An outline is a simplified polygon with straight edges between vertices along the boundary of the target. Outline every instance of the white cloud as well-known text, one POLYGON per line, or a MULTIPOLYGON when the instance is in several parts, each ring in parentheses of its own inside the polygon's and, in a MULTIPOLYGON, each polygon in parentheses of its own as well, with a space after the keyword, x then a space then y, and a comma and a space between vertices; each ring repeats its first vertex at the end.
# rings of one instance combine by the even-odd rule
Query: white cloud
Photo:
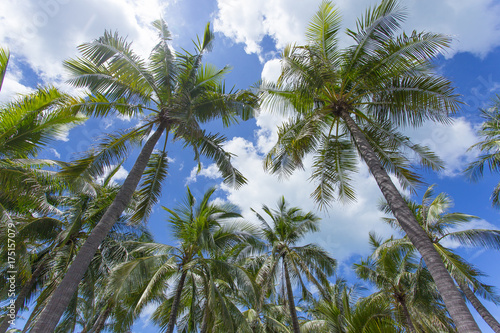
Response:
POLYGON ((28 0, 24 1, 10 0, 2 0, 0 4, 0 21, 2 25, 0 32, 0 45, 9 48, 12 54, 26 61, 45 83, 60 82, 63 76, 62 60, 77 56, 76 46, 84 42, 88 42, 102 35, 105 29, 119 32, 121 36, 128 36, 128 40, 134 42, 133 47, 138 52, 145 56, 154 44, 155 34, 151 32, 150 22, 160 17, 167 3, 156 0, 145 0, 140 2, 129 0, 28 0))
POLYGON ((444 176, 454 176, 460 174, 467 165, 476 158, 477 153, 472 151, 467 152, 468 148, 479 140, 471 123, 462 117, 454 120, 451 125, 446 125, 438 123, 429 122, 417 129, 410 129, 405 131, 405 134, 408 135, 413 142, 428 146, 434 152, 445 162, 446 169, 442 172, 444 176))
POLYGON ((186 180, 185 184, 188 185, 188 184, 196 182, 198 177, 202 176, 210 179, 214 179, 221 178, 221 174, 216 164, 211 164, 207 167, 204 167, 202 163, 201 171, 200 169, 198 173, 198 167, 194 167, 190 172, 190 176, 186 178, 186 180))
POLYGON ((151 317, 155 311, 158 307, 158 304, 154 302, 152 302, 145 306, 140 315, 139 318, 143 323, 142 327, 143 329, 147 327, 151 322, 151 317))
POLYGON ((21 94, 26 94, 34 91, 28 87, 27 87, 20 83, 23 78, 22 71, 15 64, 15 59, 13 55, 11 55, 8 65, 6 74, 3 81, 0 94, 0 103, 10 101, 15 98, 16 95, 21 94))
MULTIPOLYGON (((304 42, 304 31, 310 19, 318 8, 321 1, 317 0, 306 0, 293 2, 281 0, 218 0, 218 10, 215 22, 215 29, 222 32, 236 42, 245 44, 247 53, 256 53, 262 56, 262 40, 265 35, 271 36, 274 40, 278 49, 283 48, 286 44, 295 42, 300 43, 304 42)), ((446 1, 420 0, 400 1, 407 9, 408 17, 403 29, 407 31, 431 31, 451 35, 454 39, 449 57, 456 52, 471 52, 477 55, 483 56, 500 44, 500 28, 497 23, 500 12, 500 4, 492 0, 479 0, 475 1, 465 0, 446 1)), ((340 10, 345 26, 351 28, 355 27, 355 21, 369 5, 373 5, 378 2, 371 0, 339 0, 334 2, 340 10)), ((341 44, 346 45, 347 39, 343 37, 341 44)))
POLYGON ((50 150, 54 155, 55 157, 59 159, 61 156, 59 152, 55 149, 53 148, 49 148, 49 152, 50 150))
MULTIPOLYGON (((380 220, 382 215, 376 207, 381 194, 375 182, 369 174, 366 168, 362 166, 360 173, 354 177, 358 194, 357 202, 347 205, 334 202, 328 212, 318 212, 317 207, 310 195, 314 188, 314 184, 309 182, 311 158, 306 161, 306 170, 297 170, 289 179, 281 181, 275 176, 265 172, 262 165, 263 147, 241 138, 234 138, 224 147, 229 151, 238 155, 233 160, 234 165, 248 178, 248 184, 235 191, 222 183, 221 187, 227 194, 227 200, 241 208, 244 217, 257 222, 250 208, 260 211, 261 206, 265 204, 273 208, 280 197, 284 195, 290 206, 296 206, 306 211, 316 212, 322 219, 320 232, 307 237, 306 242, 314 242, 324 247, 337 259, 346 259, 354 253, 363 254, 368 254, 369 250, 367 239, 370 231, 374 231, 385 236, 391 235, 391 229, 380 220)), ((258 142, 268 142, 264 132, 259 132, 258 142)))

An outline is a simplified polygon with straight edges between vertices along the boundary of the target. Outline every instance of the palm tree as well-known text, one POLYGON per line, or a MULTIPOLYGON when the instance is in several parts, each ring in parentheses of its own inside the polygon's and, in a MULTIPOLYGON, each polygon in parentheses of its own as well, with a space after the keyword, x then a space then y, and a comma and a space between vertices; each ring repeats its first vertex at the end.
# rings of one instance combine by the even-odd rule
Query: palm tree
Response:
MULTIPOLYGON (((187 326, 192 322, 196 323, 191 329, 196 329, 196 324, 204 322, 205 316, 213 315, 224 301, 217 284, 224 280, 230 282, 242 275, 241 271, 232 265, 225 258, 221 259, 220 254, 241 246, 251 234, 252 229, 251 225, 233 220, 241 217, 233 207, 217 204, 209 201, 216 188, 209 189, 198 204, 188 187, 186 200, 182 206, 172 210, 164 207, 170 214, 169 222, 178 245, 173 246, 156 243, 141 243, 135 251, 142 254, 135 259, 118 267, 113 274, 115 278, 113 293, 117 295, 124 293, 134 293, 132 308, 134 312, 139 313, 145 305, 152 301, 160 302, 152 318, 168 333, 172 333, 177 323, 177 318, 181 309, 187 309, 192 320, 187 320, 187 326), (165 287, 170 284, 171 296, 164 298, 165 287), (205 304, 201 311, 199 302, 203 300, 205 304)), ((227 309, 217 316, 225 320, 230 320, 227 309)))
POLYGON ((146 141, 132 168, 115 200, 87 240, 43 313, 33 332, 48 332, 53 330, 85 272, 97 248, 125 208, 146 170, 146 176, 140 188, 141 196, 139 213, 134 217, 138 220, 147 217, 160 194, 161 182, 166 175, 167 155, 167 142, 170 134, 173 140, 183 140, 186 146, 193 147, 197 161, 202 154, 215 161, 227 183, 237 186, 243 184, 245 179, 230 163, 230 155, 223 150, 222 145, 225 139, 222 135, 206 133, 199 124, 221 117, 225 126, 236 120, 235 115, 249 116, 255 104, 255 97, 247 92, 226 92, 222 78, 229 68, 218 69, 201 63, 203 54, 209 51, 213 44, 213 35, 207 24, 203 38, 196 43, 195 53, 173 54, 168 44, 170 34, 164 21, 159 20, 152 23, 159 33, 159 42, 152 51, 148 63, 135 55, 125 39, 109 32, 93 42, 84 44, 79 47, 83 57, 65 62, 66 68, 74 75, 69 82, 75 86, 89 89, 93 93, 80 103, 76 102, 73 107, 89 115, 104 117, 111 113, 142 117, 143 125, 125 132, 108 135, 104 142, 86 157, 76 162, 71 168, 66 170, 66 175, 91 176, 113 163, 120 162, 131 146, 146 141), (166 133, 161 152, 152 153, 163 133, 166 133))
POLYGON ((412 143, 398 131, 398 126, 419 126, 427 120, 449 122, 448 114, 456 111, 459 103, 450 82, 433 71, 431 61, 449 45, 451 39, 440 34, 426 33, 396 34, 406 14, 396 0, 383 0, 379 5, 367 10, 365 15, 357 21, 356 30, 347 30, 347 35, 355 41, 352 45, 342 50, 338 48, 339 15, 330 2, 324 1, 306 31, 307 44, 300 46, 292 45, 285 48, 282 55, 282 72, 277 84, 263 84, 263 90, 267 105, 285 112, 296 111, 296 115, 279 128, 277 143, 266 157, 265 166, 271 172, 286 176, 303 165, 303 158, 310 153, 314 153, 311 180, 319 184, 312 195, 321 206, 326 205, 337 195, 346 200, 353 200, 355 195, 350 176, 357 171, 357 154, 365 162, 391 208, 409 238, 422 255, 460 332, 479 332, 478 327, 438 254, 412 214, 387 173, 396 174, 404 188, 412 188, 419 180, 419 176, 410 169, 411 163, 403 152, 413 150, 423 165, 435 169, 440 169, 440 160, 426 148, 412 143))
POLYGON ((326 251, 314 244, 309 244, 302 246, 296 246, 307 233, 318 230, 319 218, 311 212, 304 213, 298 207, 288 207, 283 196, 278 202, 278 210, 272 210, 265 205, 261 208, 271 220, 270 225, 263 216, 254 211, 260 221, 264 240, 268 248, 268 257, 260 269, 258 281, 265 290, 261 292, 264 296, 271 283, 274 283, 275 277, 280 267, 284 278, 284 287, 285 297, 292 323, 293 333, 300 333, 300 328, 293 294, 292 279, 297 280, 304 299, 311 298, 301 275, 305 275, 308 280, 316 285, 321 292, 324 285, 328 284, 327 277, 333 274, 336 262, 326 251))
POLYGON ((334 285, 328 287, 329 299, 321 299, 313 303, 313 306, 310 311, 316 319, 310 321, 302 326, 302 332, 324 332, 347 333, 365 333, 369 332, 374 333, 399 332, 398 325, 392 317, 392 310, 391 305, 386 298, 374 296, 370 296, 365 298, 360 297, 361 288, 356 285, 349 287, 344 280, 338 279, 334 285))
MULTIPOLYGON (((475 293, 498 305, 500 301, 500 297, 496 294, 493 287, 480 282, 478 278, 484 274, 452 250, 443 245, 443 242, 450 241, 457 242, 464 246, 471 246, 500 250, 500 230, 482 229, 466 229, 467 225, 478 219, 478 217, 458 212, 448 212, 453 205, 451 197, 445 193, 441 193, 434 197, 434 185, 428 187, 423 196, 420 204, 409 201, 408 204, 417 220, 423 228, 444 262, 448 270, 462 291, 477 311, 495 332, 500 332, 500 324, 476 297, 475 293)), ((393 228, 401 230, 395 218, 384 218, 393 228)), ((394 240, 394 245, 411 245, 407 239, 394 240)), ((387 204, 383 203, 380 208, 386 213, 390 213, 387 204)))
MULTIPOLYGON (((43 215, 43 211, 33 211, 27 210, 22 213, 16 212, 12 219, 16 229, 16 265, 18 273, 16 280, 20 286, 16 289, 16 300, 13 315, 24 308, 33 297, 38 294, 37 303, 32 312, 27 324, 31 325, 45 305, 48 299, 66 271, 79 248, 85 240, 89 233, 112 202, 119 189, 117 185, 110 184, 111 179, 118 169, 117 167, 104 179, 102 184, 94 183, 88 184, 94 191, 89 195, 89 191, 76 194, 60 195, 60 188, 47 185, 43 186, 48 201, 53 205, 50 214, 43 215)), ((119 235, 130 228, 123 227, 126 216, 122 216, 119 222, 112 232, 113 236, 119 235)), ((0 231, 1 240, 7 238, 7 225, 2 225, 0 231)), ((9 325, 6 317, 0 326, 0 332, 5 332, 9 325)), ((4 257, 7 251, 2 246, 0 254, 4 257)), ((2 270, 9 271, 8 266, 2 266, 2 270)), ((94 285, 94 283, 87 283, 87 285, 94 285)))
MULTIPOLYGON (((498 144, 500 140, 500 97, 498 94, 493 104, 490 108, 481 110, 481 115, 484 120, 478 134, 484 139, 470 147, 469 150, 477 149, 483 154, 478 157, 476 161, 472 162, 465 171, 468 176, 474 180, 477 180, 483 176, 485 165, 492 172, 500 172, 500 151, 498 147, 498 144)), ((493 206, 500 207, 500 182, 494 189, 491 198, 493 206)))
POLYGON ((418 260, 413 246, 390 246, 394 243, 392 238, 388 239, 383 242, 370 232, 370 244, 373 250, 373 254, 365 260, 361 260, 359 264, 354 265, 356 272, 359 277, 372 283, 379 289, 378 296, 390 300, 393 305, 395 320, 409 332, 416 332, 443 331, 454 332, 455 328, 450 320, 428 270, 418 260))

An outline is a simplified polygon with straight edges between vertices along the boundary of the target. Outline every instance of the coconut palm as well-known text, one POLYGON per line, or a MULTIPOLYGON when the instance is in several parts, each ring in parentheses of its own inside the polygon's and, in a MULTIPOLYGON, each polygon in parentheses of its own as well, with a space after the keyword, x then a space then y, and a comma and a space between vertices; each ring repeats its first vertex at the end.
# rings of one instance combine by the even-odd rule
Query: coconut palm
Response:
POLYGON ((372 283, 379 289, 379 295, 390 300, 395 312, 395 320, 409 332, 427 332, 442 331, 454 332, 455 328, 448 315, 429 272, 418 259, 413 246, 390 246, 394 243, 392 238, 388 239, 383 242, 375 235, 370 232, 370 244, 373 250, 373 254, 358 264, 354 265, 356 272, 359 277, 372 283))
POLYGON ((302 246, 297 245, 308 232, 318 231, 319 218, 311 212, 305 213, 297 207, 289 207, 282 196, 278 202, 278 210, 273 210, 263 204, 262 209, 270 220, 269 224, 261 214, 254 211, 261 224, 263 239, 267 247, 268 258, 262 263, 262 267, 259 272, 258 281, 264 290, 260 292, 263 296, 275 282, 277 272, 281 270, 284 281, 283 292, 288 308, 292 324, 293 332, 299 333, 300 329, 293 292, 292 279, 298 282, 299 287, 302 291, 302 296, 305 300, 311 298, 302 276, 304 276, 321 291, 328 282, 327 277, 333 274, 336 262, 326 251, 314 244, 309 244, 302 246))
MULTIPOLYGON (((490 108, 481 110, 481 115, 484 120, 478 134, 483 140, 470 147, 469 150, 477 149, 482 153, 477 159, 477 160, 471 163, 465 171, 468 176, 474 180, 477 180, 483 176, 485 165, 492 172, 500 172, 500 151, 497 144, 500 142, 500 96, 497 95, 495 100, 490 108)), ((500 207, 500 182, 494 189, 491 198, 493 206, 500 207)))
MULTIPOLYGON (((466 228, 479 218, 478 217, 458 212, 448 212, 453 205, 453 199, 445 193, 440 193, 435 196, 434 185, 428 187, 423 196, 420 204, 411 201, 407 202, 417 220, 426 232, 429 238, 440 255, 450 273, 473 306, 495 332, 500 332, 500 324, 476 297, 475 293, 496 304, 500 304, 500 298, 496 293, 493 286, 486 285, 478 279, 484 274, 454 251, 444 245, 446 241, 457 242, 463 246, 471 246, 497 250, 500 250, 500 230, 466 228)), ((397 230, 401 229, 395 218, 384 218, 384 220, 397 230)), ((399 244, 407 246, 410 244, 407 239, 400 239, 393 242, 395 246, 399 244)), ((390 213, 387 203, 382 203, 381 208, 385 213, 390 213)))
MULTIPOLYGON (((58 187, 45 186, 46 195, 49 202, 54 205, 50 215, 43 215, 38 211, 28 211, 23 214, 16 213, 13 217, 13 223, 16 229, 16 254, 17 282, 15 307, 13 312, 14 316, 27 305, 31 299, 38 295, 36 304, 33 309, 28 323, 31 325, 35 320, 56 286, 60 281, 72 260, 92 228, 99 220, 111 203, 119 190, 119 186, 110 184, 111 179, 118 169, 118 167, 104 179, 102 184, 95 183, 89 184, 95 191, 92 196, 85 192, 61 195, 58 187)), ((0 326, 0 332, 4 332, 9 327, 5 318, 0 326)), ((112 235, 117 235, 117 229, 124 230, 122 219, 114 230, 112 235)), ((6 226, 2 226, 0 233, 2 239, 7 237, 6 226)), ((7 249, 2 248, 1 256, 6 255, 7 249)), ((9 266, 3 265, 2 270, 9 271, 9 266)), ((94 283, 87 283, 87 285, 94 285, 94 283)))
MULTIPOLYGON (((238 276, 243 277, 241 270, 232 265, 221 253, 229 252, 241 246, 251 234, 251 225, 234 220, 241 217, 233 207, 209 202, 216 188, 209 189, 198 204, 188 187, 186 199, 183 205, 173 210, 164 207, 170 214, 169 222, 174 236, 178 243, 174 246, 156 243, 141 243, 134 252, 143 253, 135 259, 118 267, 114 273, 113 294, 133 294, 131 310, 137 315, 149 301, 160 303, 152 318, 168 333, 172 333, 176 324, 178 332, 184 330, 178 327, 188 327, 192 330, 204 325, 209 316, 215 316, 219 319, 230 321, 231 319, 218 285, 223 282, 231 284, 238 276), (182 319, 182 325, 178 324, 177 316, 183 312, 188 312, 188 317, 182 319), (165 296, 167 286, 171 291, 165 296)), ((234 327, 229 330, 235 331, 234 327)))
POLYGON ((314 153, 311 178, 317 185, 312 195, 321 206, 328 205, 337 195, 345 200, 356 199, 351 176, 357 169, 358 155, 366 164, 407 235, 422 255, 460 332, 479 332, 478 327, 438 254, 413 216, 389 176, 392 172, 399 180, 404 188, 411 188, 419 182, 419 176, 411 170, 411 163, 404 153, 409 150, 415 152, 422 165, 440 170, 441 164, 438 158, 426 148, 413 143, 397 129, 402 126, 418 126, 427 121, 450 122, 448 114, 455 112, 459 104, 450 81, 435 73, 431 61, 448 47, 451 39, 440 34, 413 32, 409 35, 397 33, 406 14, 396 0, 383 0, 380 4, 370 9, 357 21, 356 30, 347 30, 347 34, 353 41, 352 45, 344 49, 338 49, 338 35, 341 20, 338 12, 330 2, 324 1, 306 31, 307 45, 289 45, 283 50, 281 75, 276 84, 263 83, 265 106, 288 113, 293 109, 296 115, 279 127, 278 141, 266 158, 265 167, 272 172, 284 176, 303 166, 306 155, 314 153))
POLYGON ((164 21, 159 20, 152 23, 159 33, 159 42, 152 50, 149 61, 143 60, 132 51, 130 43, 116 34, 108 32, 93 42, 84 44, 79 47, 83 57, 65 62, 65 66, 74 76, 68 81, 75 86, 89 89, 93 93, 80 103, 76 102, 73 107, 89 115, 103 117, 113 113, 131 116, 142 116, 140 126, 124 132, 111 134, 93 151, 65 171, 66 176, 91 176, 113 163, 121 162, 133 145, 146 141, 142 149, 115 200, 94 230, 83 247, 43 313, 33 332, 47 332, 53 330, 85 272, 96 250, 131 198, 146 169, 147 174, 140 188, 141 198, 136 220, 145 219, 160 195, 161 183, 166 174, 168 139, 183 141, 185 145, 193 148, 197 161, 203 155, 215 161, 227 183, 238 186, 246 180, 230 163, 230 155, 223 150, 222 145, 225 139, 222 135, 207 133, 199 124, 221 117, 225 126, 236 120, 236 115, 249 116, 256 101, 253 95, 247 92, 226 91, 222 78, 229 68, 218 69, 213 66, 202 64, 202 57, 213 46, 213 35, 207 24, 203 38, 195 43, 195 52, 173 53, 169 45, 170 34, 164 21), (153 153, 154 148, 161 138, 165 134, 161 151, 153 153))

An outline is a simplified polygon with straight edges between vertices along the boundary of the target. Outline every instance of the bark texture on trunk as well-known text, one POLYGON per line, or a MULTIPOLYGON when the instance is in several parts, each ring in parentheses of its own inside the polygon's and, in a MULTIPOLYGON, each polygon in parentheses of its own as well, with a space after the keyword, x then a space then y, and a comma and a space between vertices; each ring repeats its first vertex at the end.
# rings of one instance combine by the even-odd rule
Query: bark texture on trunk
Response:
POLYGON ((75 258, 73 262, 59 285, 50 299, 47 305, 41 314, 31 333, 52 333, 57 325, 64 311, 68 305, 98 248, 128 204, 141 179, 143 173, 155 146, 164 131, 164 126, 159 126, 143 147, 135 163, 114 200, 107 210, 99 222, 94 228, 75 258))
POLYGON ((290 278, 286 261, 284 261, 284 270, 287 292, 288 304, 292 322, 293 333, 300 333, 300 328, 297 314, 294 301, 293 289, 292 288, 290 278))
POLYGON ((176 323, 177 315, 180 303, 182 291, 184 286, 185 278, 186 280, 187 272, 183 271, 177 287, 175 296, 173 301, 170 315, 166 333, 173 333, 176 323))
POLYGON ((495 333, 500 333, 500 324, 486 308, 476 296, 473 291, 469 287, 469 286, 461 282, 459 285, 462 291, 463 291, 467 298, 476 310, 495 333))
POLYGON ((481 332, 454 282, 426 233, 419 224, 415 218, 399 192, 391 180, 365 136, 346 110, 341 110, 340 115, 345 122, 357 146, 359 152, 375 179, 395 217, 413 244, 422 256, 434 280, 448 310, 457 328, 460 333, 466 333, 481 332))
MULTIPOLYGON (((41 262, 32 274, 30 280, 22 288, 14 304, 14 316, 17 317, 17 314, 29 293, 33 287, 43 271, 44 267, 44 262, 41 262)), ((9 329, 10 325, 9 321, 12 319, 8 316, 5 316, 0 326, 0 333, 5 333, 9 329)))

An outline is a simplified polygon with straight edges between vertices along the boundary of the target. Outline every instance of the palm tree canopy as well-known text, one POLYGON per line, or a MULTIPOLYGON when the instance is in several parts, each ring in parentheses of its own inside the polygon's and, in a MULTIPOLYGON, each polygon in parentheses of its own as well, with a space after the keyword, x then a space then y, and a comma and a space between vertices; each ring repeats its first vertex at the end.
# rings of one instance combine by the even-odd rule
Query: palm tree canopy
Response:
POLYGON ((62 172, 69 177, 80 176, 84 177, 100 175, 105 168, 122 162, 133 148, 149 137, 155 127, 166 134, 161 145, 151 156, 139 190, 140 207, 133 219, 146 220, 160 196, 163 181, 167 175, 168 163, 167 152, 169 139, 183 141, 185 147, 191 147, 200 170, 202 156, 212 159, 217 165, 226 183, 236 187, 245 183, 246 179, 231 163, 232 155, 222 149, 226 138, 218 133, 207 133, 200 124, 220 118, 225 126, 235 123, 240 118, 245 120, 252 116, 257 100, 256 96, 248 91, 227 90, 223 78, 230 68, 226 67, 219 69, 212 65, 202 63, 203 55, 212 49, 214 36, 208 23, 202 39, 194 42, 195 52, 174 52, 169 44, 171 35, 164 20, 158 20, 152 23, 158 34, 158 43, 152 50, 148 60, 144 60, 134 53, 129 42, 118 34, 107 31, 103 36, 92 42, 79 45, 82 57, 66 61, 64 65, 72 75, 68 82, 76 87, 89 89, 91 94, 82 100, 76 100, 71 107, 89 116, 104 117, 114 114, 140 119, 140 126, 108 134, 83 157, 62 172))
POLYGON ((373 252, 369 257, 354 265, 355 271, 360 278, 371 282, 378 288, 380 297, 390 300, 394 308, 395 320, 410 330, 409 326, 413 326, 413 329, 428 331, 438 327, 442 330, 454 332, 454 327, 430 274, 418 257, 414 247, 410 245, 395 243, 392 238, 383 241, 374 234, 370 232, 370 242, 373 252))
POLYGON ((339 11, 328 1, 324 1, 310 23, 306 33, 307 44, 303 45, 289 45, 282 53, 282 71, 277 83, 266 83, 262 85, 265 106, 284 111, 295 110, 296 114, 278 129, 278 142, 268 154, 265 163, 267 169, 282 176, 290 175, 294 169, 303 167, 303 158, 310 153, 314 153, 311 179, 318 184, 312 196, 322 207, 337 196, 345 200, 354 200, 355 192, 352 186, 352 173, 357 171, 357 147, 341 116, 343 110, 353 117, 356 123, 364 133, 385 169, 397 176, 404 188, 410 188, 419 182, 419 175, 410 170, 411 162, 403 153, 407 151, 415 151, 422 165, 439 171, 442 162, 425 147, 413 143, 398 131, 399 126, 419 126, 427 120, 449 122, 448 114, 456 111, 459 103, 450 82, 434 71, 431 61, 443 52, 450 44, 450 38, 441 34, 413 32, 409 35, 397 33, 407 14, 396 0, 384 0, 378 5, 369 9, 357 22, 355 30, 346 30, 353 43, 348 47, 339 50, 338 42, 341 21, 339 11))
POLYGON ((278 200, 277 209, 271 209, 264 204, 262 208, 270 222, 268 223, 262 215, 254 211, 261 224, 263 239, 268 248, 268 256, 262 265, 258 274, 257 281, 264 285, 271 283, 275 278, 279 270, 279 262, 286 261, 292 276, 298 283, 305 299, 309 296, 305 283, 301 277, 303 275, 323 292, 323 286, 328 283, 327 278, 333 274, 336 266, 336 260, 332 258, 328 252, 314 244, 299 246, 299 242, 303 240, 307 233, 317 231, 319 226, 320 218, 311 212, 303 212, 299 207, 289 207, 283 196, 278 200))
MULTIPOLYGON (((237 116, 247 120, 251 115, 256 104, 256 97, 247 91, 226 90, 223 77, 230 69, 226 67, 219 69, 212 65, 202 63, 202 56, 211 50, 214 36, 208 23, 203 38, 195 42, 195 53, 183 52, 174 52, 169 45, 170 35, 164 20, 157 20, 152 24, 157 29, 159 42, 153 49, 148 60, 142 59, 131 50, 131 44, 116 33, 107 32, 97 40, 79 46, 82 57, 65 61, 65 66, 72 75, 68 82, 76 87, 89 89, 92 93, 85 100, 75 103, 73 107, 90 116, 103 117, 113 114, 141 118, 141 126, 119 133, 112 134, 86 158, 77 162, 78 172, 94 173, 105 165, 118 161, 126 156, 130 146, 144 140, 155 126, 161 126, 172 135, 172 140, 182 140, 186 146, 192 147, 195 153, 195 159, 199 161, 201 155, 213 159, 219 167, 226 181, 236 186, 243 184, 246 180, 230 163, 231 154, 224 151, 222 145, 226 138, 218 133, 210 134, 201 128, 200 124, 219 118, 227 126, 237 121, 237 116)), ((157 169, 159 163, 164 163, 164 159, 155 157, 157 169)), ((151 181, 149 187, 156 183, 151 181)))
MULTIPOLYGON (((430 185, 423 195, 421 203, 417 203, 407 199, 408 204, 420 224, 425 231, 455 280, 473 285, 475 291, 488 300, 498 303, 500 299, 493 287, 480 282, 479 278, 484 274, 471 264, 445 245, 447 241, 469 247, 479 247, 496 250, 500 250, 500 230, 471 228, 469 226, 480 218, 475 216, 458 212, 449 212, 453 205, 453 199, 445 193, 440 193, 436 195, 434 189, 435 185, 430 185)), ((384 218, 384 221, 396 229, 402 231, 396 219, 384 218)), ((411 246, 406 238, 387 243, 390 245, 411 246)), ((386 213, 391 213, 387 203, 382 202, 379 207, 386 213)))

